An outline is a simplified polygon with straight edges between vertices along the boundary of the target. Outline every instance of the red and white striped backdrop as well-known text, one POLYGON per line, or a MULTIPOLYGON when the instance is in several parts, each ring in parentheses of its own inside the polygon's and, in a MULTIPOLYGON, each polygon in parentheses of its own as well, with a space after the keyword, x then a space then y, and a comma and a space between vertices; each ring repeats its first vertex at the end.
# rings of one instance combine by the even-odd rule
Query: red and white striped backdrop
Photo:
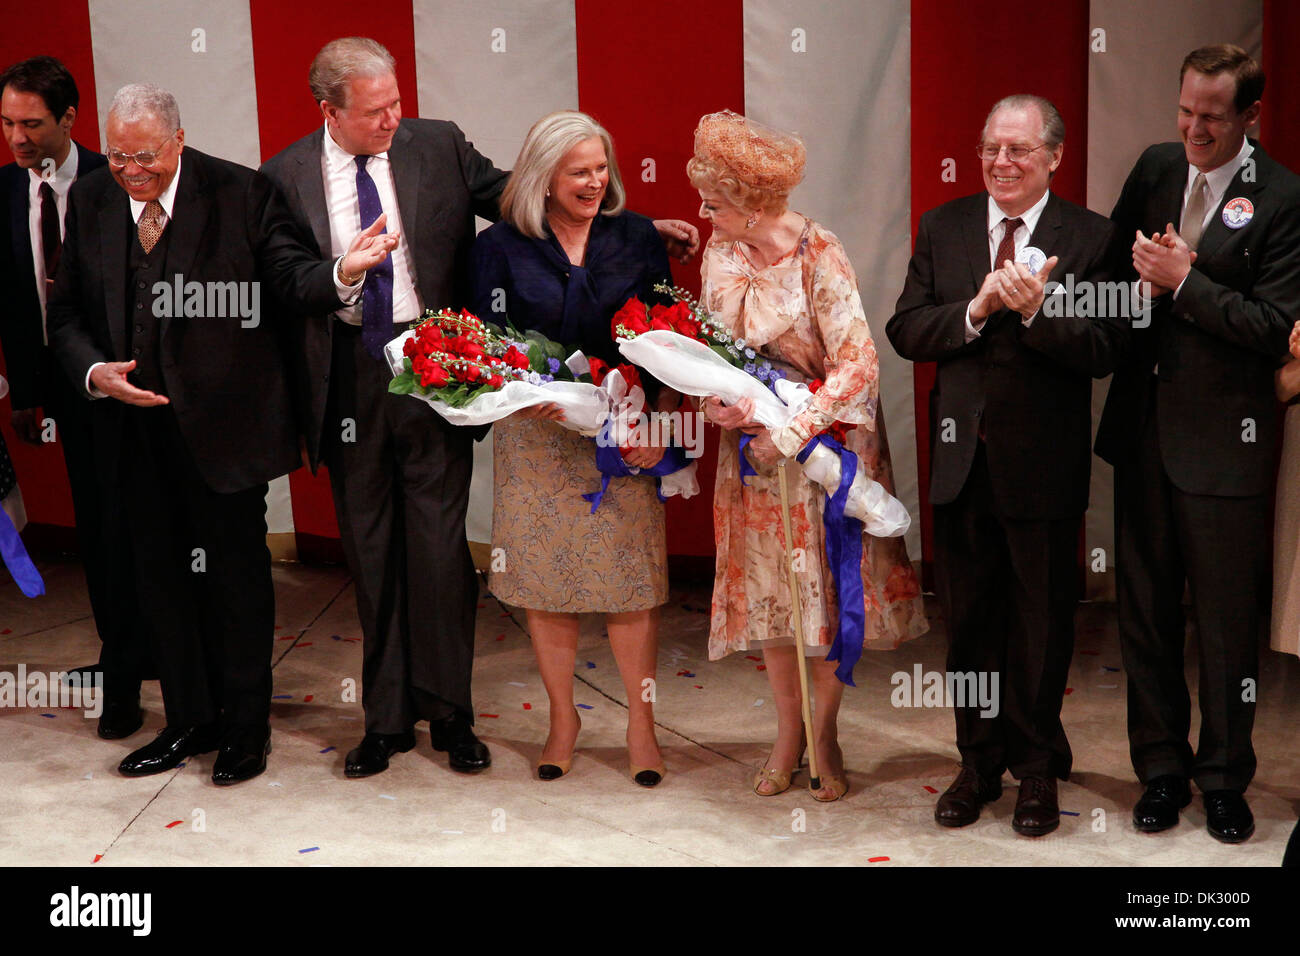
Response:
MULTIPOLYGON (((102 113, 115 88, 132 81, 158 82, 176 92, 190 145, 253 166, 311 130, 321 120, 305 84, 309 61, 322 44, 344 32, 364 33, 384 42, 396 57, 405 114, 455 119, 484 153, 508 168, 530 122, 548 110, 575 106, 595 115, 613 133, 633 209, 653 216, 694 218, 699 202, 683 175, 695 123, 701 114, 728 107, 804 135, 809 149, 808 175, 793 204, 837 232, 850 252, 881 355, 882 389, 900 496, 921 519, 909 542, 912 557, 929 556, 926 396, 934 373, 893 356, 882 332, 903 281, 914 223, 925 209, 982 187, 973 145, 989 104, 1007 92, 1037 92, 1055 101, 1068 125, 1066 157, 1053 189, 1106 214, 1128 167, 1148 142, 1175 137, 1176 74, 1183 53, 1201 43, 1233 41, 1261 56, 1269 78, 1261 136, 1267 150, 1294 169, 1300 166, 1300 64, 1283 54, 1300 40, 1300 5, 1280 0, 1075 0, 1001 8, 951 0, 670 0, 633 4, 611 0, 416 0, 358 5, 341 0, 51 0, 26 6, 0 38, 0 65, 42 52, 60 57, 77 76, 83 100, 74 134, 86 145, 101 146, 102 113)), ((57 449, 20 446, 1 415, 33 523, 70 526, 71 506, 57 449)), ((337 537, 326 479, 298 471, 272 491, 271 529, 324 538, 337 537)), ((679 556, 712 554, 709 496, 670 503, 670 550, 679 556)), ((1109 473, 1098 461, 1085 546, 1110 548, 1109 473)), ((484 538, 486 489, 479 484, 472 505, 471 538, 484 538)), ((680 285, 699 287, 694 265, 674 268, 680 285)), ((1106 593, 1108 576, 1089 576, 1089 593, 1106 593)))

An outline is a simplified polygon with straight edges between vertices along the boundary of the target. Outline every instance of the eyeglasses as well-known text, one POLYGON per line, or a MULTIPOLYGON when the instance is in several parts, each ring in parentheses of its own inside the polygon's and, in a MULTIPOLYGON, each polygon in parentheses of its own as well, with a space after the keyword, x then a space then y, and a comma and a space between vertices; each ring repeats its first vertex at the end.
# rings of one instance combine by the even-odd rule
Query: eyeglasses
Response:
POLYGON ((156 164, 160 152, 170 139, 176 135, 172 132, 159 146, 152 150, 145 150, 134 153, 128 153, 115 149, 109 149, 105 154, 110 165, 116 168, 123 168, 132 160, 142 168, 149 168, 156 164))
POLYGON ((981 144, 976 145, 976 153, 981 159, 987 161, 996 161, 1004 149, 1009 160, 1018 163, 1023 161, 1032 153, 1047 146, 1046 142, 1034 148, 1017 145, 1003 147, 991 144, 981 144))

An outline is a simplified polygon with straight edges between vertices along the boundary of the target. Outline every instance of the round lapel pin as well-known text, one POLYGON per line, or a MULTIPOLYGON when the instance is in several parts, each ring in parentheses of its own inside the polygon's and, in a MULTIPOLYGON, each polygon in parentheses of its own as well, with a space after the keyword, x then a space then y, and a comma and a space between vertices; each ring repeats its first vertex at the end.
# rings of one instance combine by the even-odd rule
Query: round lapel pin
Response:
POLYGON ((1043 251, 1033 246, 1026 246, 1017 254, 1015 262, 1025 265, 1031 274, 1036 275, 1041 269, 1045 263, 1047 258, 1043 251))
POLYGON ((1223 208, 1222 219, 1225 225, 1233 229, 1239 229, 1244 227, 1252 220, 1254 213, 1253 205, 1250 200, 1244 197, 1237 197, 1228 201, 1223 208))

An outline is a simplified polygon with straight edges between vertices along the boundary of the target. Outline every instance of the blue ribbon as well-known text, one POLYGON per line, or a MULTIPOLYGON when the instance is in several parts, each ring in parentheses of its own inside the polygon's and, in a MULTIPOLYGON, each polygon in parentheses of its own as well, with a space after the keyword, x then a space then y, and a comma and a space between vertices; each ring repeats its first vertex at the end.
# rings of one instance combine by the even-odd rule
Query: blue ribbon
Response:
POLYGON ((745 479, 752 476, 756 476, 757 472, 745 454, 749 442, 756 436, 746 433, 741 433, 739 440, 739 450, 740 478, 742 485, 748 486, 749 482, 745 479))
POLYGON ((45 594, 43 580, 30 558, 16 529, 7 513, 0 507, 0 555, 23 594, 30 598, 45 594))
MULTIPOLYGON (((601 488, 595 492, 582 494, 583 499, 593 504, 590 511, 593 515, 600 505, 611 478, 641 475, 649 475, 658 478, 674 473, 689 465, 684 448, 674 445, 667 448, 661 460, 651 468, 632 469, 623 458, 620 449, 609 436, 610 425, 607 421, 598 438, 592 439, 595 444, 595 454, 597 469, 602 475, 601 488)), ((656 482, 656 494, 661 502, 666 501, 656 482)))
POLYGON ((819 443, 837 453, 841 463, 841 477, 839 487, 833 495, 828 494, 823 516, 827 552, 837 595, 839 614, 837 633, 826 661, 839 663, 835 673, 842 683, 855 687, 852 672, 863 651, 865 628, 865 603, 861 572, 863 521, 845 514, 848 492, 856 475, 858 457, 833 439, 823 434, 814 437, 796 457, 802 465, 819 443))

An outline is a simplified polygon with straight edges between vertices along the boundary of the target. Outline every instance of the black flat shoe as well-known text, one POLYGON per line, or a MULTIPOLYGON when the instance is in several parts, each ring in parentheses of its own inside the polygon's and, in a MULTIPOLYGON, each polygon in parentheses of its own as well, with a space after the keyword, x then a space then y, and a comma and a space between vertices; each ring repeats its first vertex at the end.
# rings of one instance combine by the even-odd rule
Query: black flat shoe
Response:
POLYGON ((475 773, 486 769, 492 765, 489 750, 474 734, 468 719, 458 713, 441 720, 430 720, 430 733, 433 750, 440 752, 448 752, 450 769, 465 773, 475 773))
POLYGON ((1132 817, 1134 826, 1138 831, 1151 833, 1164 831, 1179 823, 1179 812, 1191 802, 1191 791, 1187 780, 1177 775, 1162 775, 1151 780, 1146 786, 1145 792, 1135 805, 1132 817))
POLYGON ((1059 827, 1060 817, 1056 778, 1026 777, 1021 780, 1019 794, 1012 822, 1013 829, 1019 834, 1037 837, 1051 832, 1059 827))
POLYGON ((409 731, 404 733, 390 734, 366 733, 361 744, 347 754, 345 762, 345 776, 352 778, 362 778, 382 772, 388 768, 390 758, 393 754, 408 752, 415 747, 415 737, 413 732, 409 731))
POLYGON ((1207 829, 1211 836, 1222 842, 1234 844, 1243 842, 1253 835, 1255 828, 1253 816, 1241 792, 1229 790, 1217 790, 1204 793, 1203 799, 1207 817, 1207 829))
POLYGON ((218 737, 214 727, 206 726, 181 728, 164 727, 153 741, 130 754, 119 763, 119 772, 128 776, 143 776, 167 771, 175 768, 188 757, 218 749, 218 737))
POLYGON ((130 736, 140 729, 143 723, 143 712, 140 707, 138 696, 125 700, 105 699, 102 711, 97 723, 97 735, 104 739, 122 739, 130 736))
POLYGON ((1000 776, 996 779, 989 779, 982 776, 973 768, 963 765, 957 777, 937 802, 934 815, 937 824, 947 827, 962 827, 977 821, 983 804, 995 801, 1002 795, 1002 784, 1000 776))
POLYGON ((263 729, 233 733, 220 749, 214 765, 212 776, 213 783, 220 786, 227 786, 248 780, 264 772, 266 768, 267 757, 271 751, 270 727, 263 729))

